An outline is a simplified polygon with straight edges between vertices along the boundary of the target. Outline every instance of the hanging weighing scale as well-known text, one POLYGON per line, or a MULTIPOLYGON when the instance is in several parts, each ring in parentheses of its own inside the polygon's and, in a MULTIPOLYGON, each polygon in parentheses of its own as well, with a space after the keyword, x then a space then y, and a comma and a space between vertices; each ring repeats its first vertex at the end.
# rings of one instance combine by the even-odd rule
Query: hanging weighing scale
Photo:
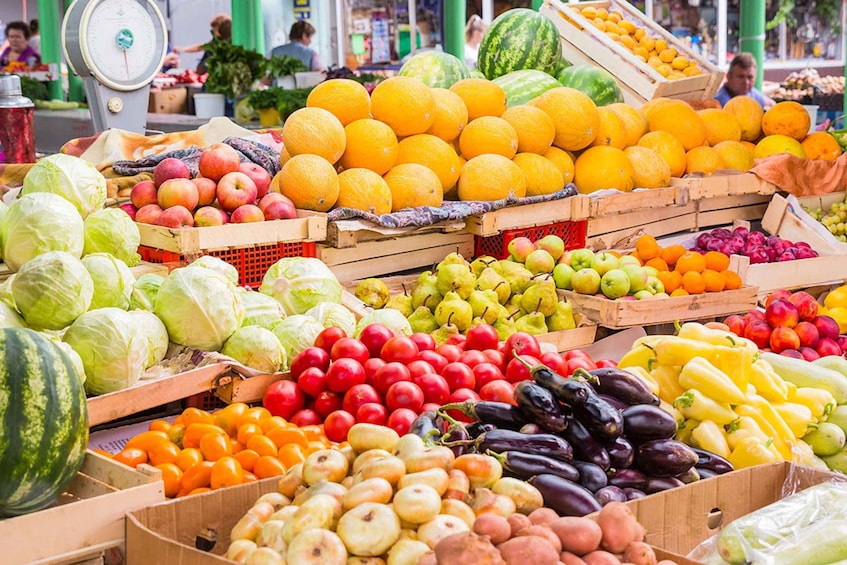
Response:
POLYGON ((62 45, 67 63, 83 80, 94 128, 98 132, 114 128, 145 134, 150 83, 160 70, 167 52, 167 33, 165 20, 153 0, 74 0, 66 13, 62 28, 62 45))

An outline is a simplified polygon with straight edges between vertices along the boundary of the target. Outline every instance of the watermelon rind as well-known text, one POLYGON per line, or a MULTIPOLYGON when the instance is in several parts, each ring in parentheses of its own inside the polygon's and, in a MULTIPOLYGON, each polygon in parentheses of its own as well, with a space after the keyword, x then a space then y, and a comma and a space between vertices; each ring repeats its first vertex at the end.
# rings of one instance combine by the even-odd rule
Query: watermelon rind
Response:
POLYGON ((496 18, 487 29, 481 41, 478 54, 478 69, 490 80, 517 70, 534 69, 550 73, 554 72, 561 57, 559 34, 554 24, 546 17, 532 10, 523 8, 516 8, 507 11, 496 18))
POLYGON ((451 54, 439 51, 425 51, 416 54, 404 63, 399 72, 400 76, 417 78, 432 88, 448 88, 460 80, 470 78, 470 71, 463 61, 451 54))
POLYGON ((527 69, 512 72, 497 78, 492 81, 500 86, 506 94, 508 107, 517 105, 525 104, 549 90, 562 85, 552 76, 542 71, 527 69))
POLYGON ((0 435, 0 518, 22 515, 42 509, 51 504, 75 476, 82 465, 88 441, 88 413, 83 385, 69 356, 45 336, 27 328, 0 328, 0 354, 4 360, 0 367, 0 421, 3 431, 0 435))
POLYGON ((562 86, 573 88, 582 92, 590 97, 597 106, 603 106, 624 101, 623 92, 614 76, 603 68, 588 64, 581 64, 564 68, 556 77, 562 86))

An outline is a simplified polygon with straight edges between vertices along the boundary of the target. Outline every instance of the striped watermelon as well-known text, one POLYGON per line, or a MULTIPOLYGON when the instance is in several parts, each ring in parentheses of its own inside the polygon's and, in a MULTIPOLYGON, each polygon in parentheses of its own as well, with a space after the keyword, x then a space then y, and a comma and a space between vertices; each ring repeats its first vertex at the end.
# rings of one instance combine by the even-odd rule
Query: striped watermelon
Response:
POLYGON ((448 53, 437 51, 425 51, 416 54, 403 64, 399 72, 399 76, 407 76, 419 79, 432 88, 448 88, 460 80, 470 77, 470 72, 465 63, 456 57, 448 53))
POLYGON ((3 430, 0 436, 0 518, 24 514, 39 510, 51 504, 76 474, 84 458, 88 440, 88 419, 86 399, 82 384, 68 355, 46 337, 30 329, 18 328, 0 329, 0 355, 4 360, 0 367, 0 420, 3 430))
POLYGON ((490 81, 515 70, 534 69, 550 73, 554 71, 560 58, 559 36, 555 25, 546 17, 530 9, 518 8, 506 11, 495 19, 487 29, 480 44, 478 56, 478 68, 490 81))
POLYGON ((614 76, 604 69, 590 64, 581 64, 565 68, 556 76, 561 85, 579 90, 590 97, 597 106, 603 106, 624 101, 622 90, 614 76))
POLYGON ((544 92, 553 88, 562 86, 555 78, 548 74, 538 70, 528 69, 510 72, 493 80, 494 83, 499 85, 506 93, 507 101, 509 107, 526 103, 540 95, 544 92))

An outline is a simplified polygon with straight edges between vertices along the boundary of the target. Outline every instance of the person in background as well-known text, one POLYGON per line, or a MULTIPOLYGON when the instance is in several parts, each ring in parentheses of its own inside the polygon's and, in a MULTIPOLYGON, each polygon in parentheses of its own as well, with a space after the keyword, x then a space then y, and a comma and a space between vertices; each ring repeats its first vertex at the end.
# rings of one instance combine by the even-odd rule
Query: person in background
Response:
POLYGON ((40 64, 41 60, 40 54, 31 46, 27 42, 30 36, 30 29, 27 23, 22 21, 15 21, 7 24, 5 32, 8 45, 0 54, 0 66, 5 66, 10 63, 18 61, 24 63, 30 67, 34 67, 40 64))
POLYGON ((472 69, 477 69, 477 63, 479 46, 487 26, 483 20, 478 15, 474 14, 469 19, 466 25, 465 32, 465 39, 464 56, 466 65, 472 69))
POLYGON ((321 61, 318 52, 309 46, 312 41, 312 37, 315 33, 315 29, 311 24, 304 20, 299 20, 292 25, 289 35, 289 43, 274 47, 271 51, 270 55, 280 57, 285 55, 299 59, 310 71, 321 72, 326 70, 321 61))
POLYGON ((773 100, 754 87, 757 71, 756 61, 750 53, 739 53, 732 59, 723 85, 714 98, 723 106, 734 96, 748 96, 754 99, 764 108, 769 108, 775 104, 773 100))
POLYGON ((37 52, 40 53, 40 40, 39 25, 39 21, 37 18, 31 20, 29 24, 30 30, 30 37, 28 41, 29 45, 37 52))
MULTIPOLYGON (((229 16, 225 16, 225 18, 218 23, 217 27, 214 27, 215 19, 213 22, 212 32, 215 37, 225 42, 230 42, 232 37, 232 21, 229 16)), ((203 56, 198 64, 196 71, 197 73, 202 74, 207 72, 205 61, 210 55, 210 51, 204 51, 203 56)), ((184 48, 182 52, 186 52, 184 48)))

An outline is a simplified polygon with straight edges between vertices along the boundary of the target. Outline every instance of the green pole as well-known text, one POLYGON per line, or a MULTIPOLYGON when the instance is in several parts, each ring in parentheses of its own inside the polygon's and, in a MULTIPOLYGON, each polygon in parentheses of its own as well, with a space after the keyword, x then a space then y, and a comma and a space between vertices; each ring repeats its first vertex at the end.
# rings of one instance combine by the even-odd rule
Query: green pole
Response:
POLYGON ((533 10, 538 11, 542 5, 543 4, 543 0, 532 0, 531 6, 533 10))
POLYGON ((264 21, 262 10, 262 4, 261 0, 251 0, 252 6, 252 28, 253 42, 252 42, 254 50, 264 55, 266 51, 265 46, 264 21))
MULTIPOLYGON (((68 67, 67 71, 68 73, 68 83, 69 87, 68 92, 68 101, 82 102, 85 101, 84 85, 81 79, 68 67)), ((66 13, 73 0, 64 0, 63 3, 64 10, 66 13)))
POLYGON ((457 57, 461 60, 464 60, 464 48, 465 42, 464 29, 466 18, 466 5, 465 0, 444 0, 444 45, 445 51, 457 57))
MULTIPOLYGON (((42 41, 41 46, 42 63, 61 65, 60 22, 58 3, 54 0, 38 0, 38 10, 42 41)), ((61 75, 47 83, 51 99, 56 100, 64 100, 61 75)))
POLYGON ((765 31, 765 0, 741 0, 740 13, 740 25, 739 46, 741 52, 748 52, 752 54, 757 63, 756 87, 761 89, 763 80, 764 47, 765 31))
MULTIPOLYGON (((846 40, 843 46, 843 50, 842 55, 845 59, 845 69, 844 73, 847 78, 847 42, 846 40)), ((847 116, 847 94, 843 94, 843 115, 847 116)), ((847 34, 845 34, 845 39, 847 39, 847 34)))
POLYGON ((231 0, 232 30, 232 41, 233 45, 237 45, 249 48, 249 24, 250 20, 246 4, 250 0, 231 0))

